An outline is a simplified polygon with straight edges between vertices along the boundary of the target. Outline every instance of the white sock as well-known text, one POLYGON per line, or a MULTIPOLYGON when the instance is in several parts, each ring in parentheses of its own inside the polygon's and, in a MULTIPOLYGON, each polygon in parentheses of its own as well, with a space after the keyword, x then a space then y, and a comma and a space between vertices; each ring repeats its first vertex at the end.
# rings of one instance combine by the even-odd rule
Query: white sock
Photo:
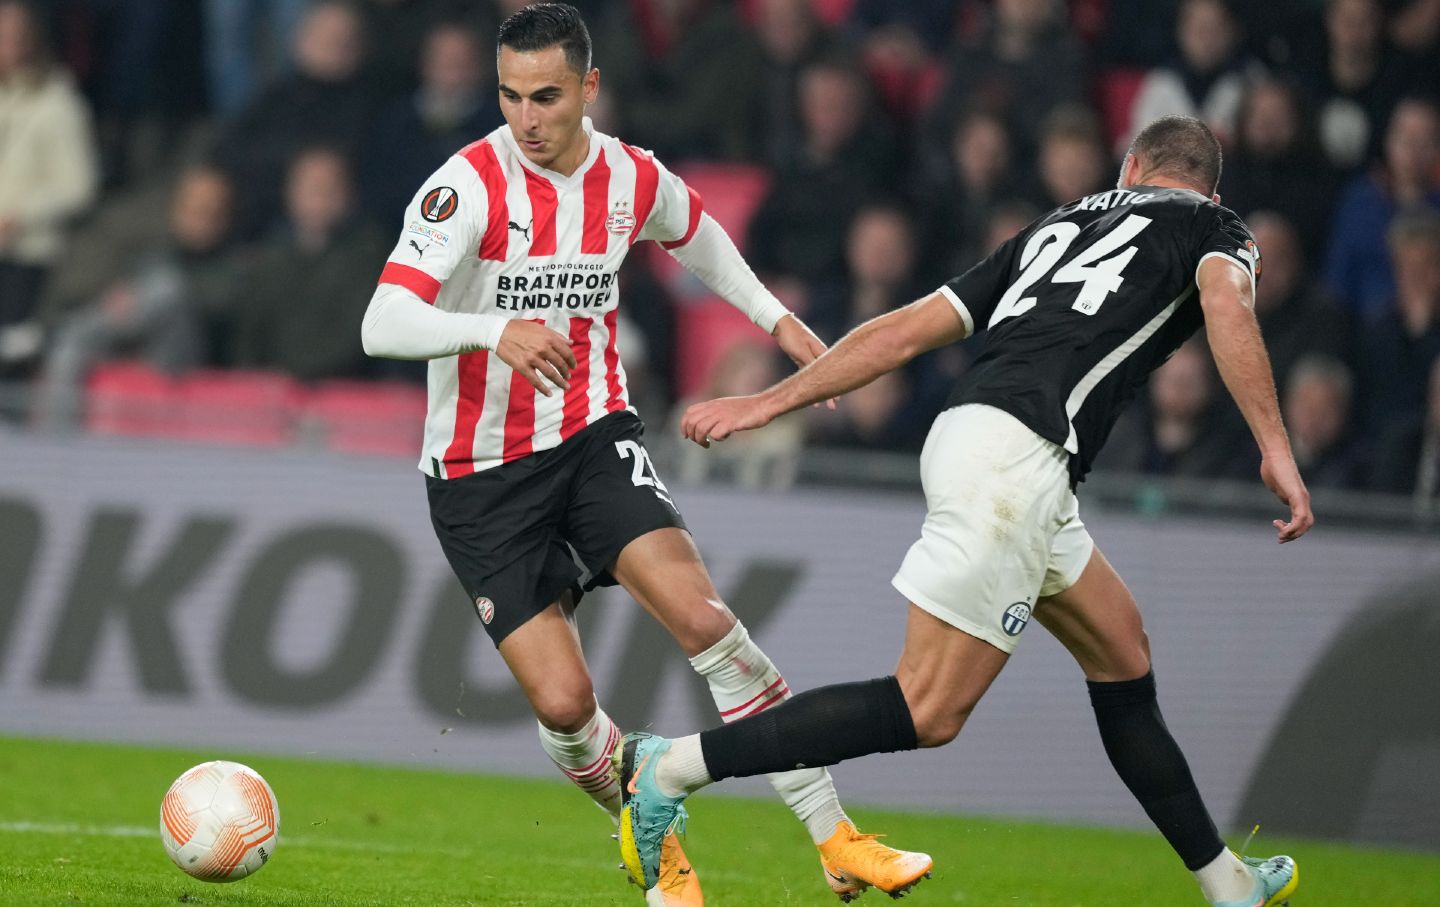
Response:
POLYGON ((1194 873, 1206 899, 1212 903, 1225 900, 1240 900, 1246 898, 1252 893, 1254 886, 1254 877, 1248 868, 1228 847, 1220 853, 1215 859, 1194 873))
MULTIPOLYGON (((724 722, 728 723, 763 711, 789 698, 791 694, 785 681, 771 661, 750 638, 743 624, 737 621, 728 634, 710 648, 689 660, 693 668, 705 678, 724 722)), ((771 784, 786 804, 805 825, 815 843, 822 843, 832 835, 838 823, 849 819, 842 809, 829 772, 821 767, 768 774, 771 784)), ((697 779, 699 774, 691 767, 684 770, 686 778, 697 779)), ((702 768, 697 736, 693 758, 699 759, 702 768)), ((708 772, 703 783, 709 783, 708 772)))
POLYGON ((697 734, 672 740, 670 749, 665 752, 656 764, 656 780, 661 793, 671 796, 681 793, 689 794, 713 782, 704 761, 699 735, 697 734))
POLYGON ((597 703, 595 713, 585 726, 571 734, 554 731, 539 724, 539 734, 542 747, 552 760, 572 782, 612 816, 618 818, 621 808, 621 791, 618 783, 611 774, 610 756, 622 737, 616 725, 597 703))

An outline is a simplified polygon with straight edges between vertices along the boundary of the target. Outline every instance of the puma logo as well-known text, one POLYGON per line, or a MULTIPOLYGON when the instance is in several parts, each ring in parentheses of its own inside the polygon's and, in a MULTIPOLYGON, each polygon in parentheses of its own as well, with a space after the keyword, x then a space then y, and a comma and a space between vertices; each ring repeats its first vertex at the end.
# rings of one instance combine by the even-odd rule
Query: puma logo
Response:
POLYGON ((531 228, 533 225, 533 218, 531 223, 523 228, 514 221, 510 221, 508 225, 509 229, 514 231, 521 232, 525 237, 527 241, 531 241, 530 232, 531 228))
POLYGON ((417 257, 423 258, 423 253, 428 249, 428 245, 423 248, 417 244, 415 240, 410 240, 409 245, 417 251, 417 257))

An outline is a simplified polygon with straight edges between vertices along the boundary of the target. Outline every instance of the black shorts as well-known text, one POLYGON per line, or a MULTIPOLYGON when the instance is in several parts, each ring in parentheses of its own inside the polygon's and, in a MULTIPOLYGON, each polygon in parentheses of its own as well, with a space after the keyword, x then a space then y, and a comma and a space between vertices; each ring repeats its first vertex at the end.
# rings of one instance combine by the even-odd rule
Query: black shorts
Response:
POLYGON ((554 448, 454 480, 425 476, 431 517, 441 548, 495 645, 570 589, 578 600, 582 590, 616 583, 607 570, 627 543, 655 529, 686 526, 643 447, 643 424, 636 414, 624 411, 607 415, 554 448))

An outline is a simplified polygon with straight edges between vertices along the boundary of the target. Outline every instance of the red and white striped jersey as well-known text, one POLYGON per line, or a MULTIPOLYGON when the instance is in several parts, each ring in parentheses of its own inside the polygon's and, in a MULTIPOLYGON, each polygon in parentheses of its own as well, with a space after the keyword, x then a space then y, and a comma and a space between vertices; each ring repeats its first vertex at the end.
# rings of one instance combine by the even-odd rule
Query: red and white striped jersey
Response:
POLYGON ((634 241, 656 239, 671 248, 688 242, 699 222, 703 205, 698 195, 648 153, 593 130, 589 118, 583 121, 591 142, 587 159, 569 177, 538 167, 523 156, 506 125, 456 153, 431 177, 406 210, 404 230, 379 280, 402 286, 443 311, 487 314, 537 321, 569 337, 578 364, 565 391, 545 397, 490 351, 482 350, 429 361, 429 404, 420 469, 439 478, 461 477, 553 447, 606 414, 630 408, 624 372, 617 353, 617 273, 634 241))

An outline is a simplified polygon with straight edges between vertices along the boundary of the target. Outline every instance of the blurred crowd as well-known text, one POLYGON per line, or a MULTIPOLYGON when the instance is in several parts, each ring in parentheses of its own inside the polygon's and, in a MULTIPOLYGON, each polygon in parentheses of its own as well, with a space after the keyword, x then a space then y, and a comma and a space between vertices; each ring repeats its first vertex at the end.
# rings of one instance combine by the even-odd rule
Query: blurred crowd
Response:
MULTIPOLYGON (((595 126, 653 151, 679 172, 708 176, 700 190, 764 280, 826 339, 934 289, 1048 209, 1111 185, 1132 132, 1162 113, 1201 115, 1226 145, 1222 200, 1251 223, 1264 257, 1257 307, 1299 461, 1312 486, 1437 495, 1440 480, 1440 0, 907 0, 593 0, 577 3, 591 25, 602 88, 595 126)), ((451 152, 499 125, 492 36, 514 0, 0 0, 0 383, 25 392, 6 418, 63 430, 85 424, 87 378, 108 361, 139 361, 171 375, 197 369, 270 370, 310 383, 333 379, 424 381, 417 364, 366 360, 358 342, 360 320, 411 193, 451 152)), ((621 275, 629 370, 642 413, 656 427, 689 396, 740 392, 766 385, 787 368, 751 333, 709 330, 711 301, 657 250, 648 250, 621 275)), ((1169 475, 1254 479, 1259 461, 1201 340, 1173 356, 1119 425, 1096 468, 1169 475)), ((972 341, 931 354, 825 410, 728 448, 736 464, 807 444, 912 452, 976 349, 972 341)))

